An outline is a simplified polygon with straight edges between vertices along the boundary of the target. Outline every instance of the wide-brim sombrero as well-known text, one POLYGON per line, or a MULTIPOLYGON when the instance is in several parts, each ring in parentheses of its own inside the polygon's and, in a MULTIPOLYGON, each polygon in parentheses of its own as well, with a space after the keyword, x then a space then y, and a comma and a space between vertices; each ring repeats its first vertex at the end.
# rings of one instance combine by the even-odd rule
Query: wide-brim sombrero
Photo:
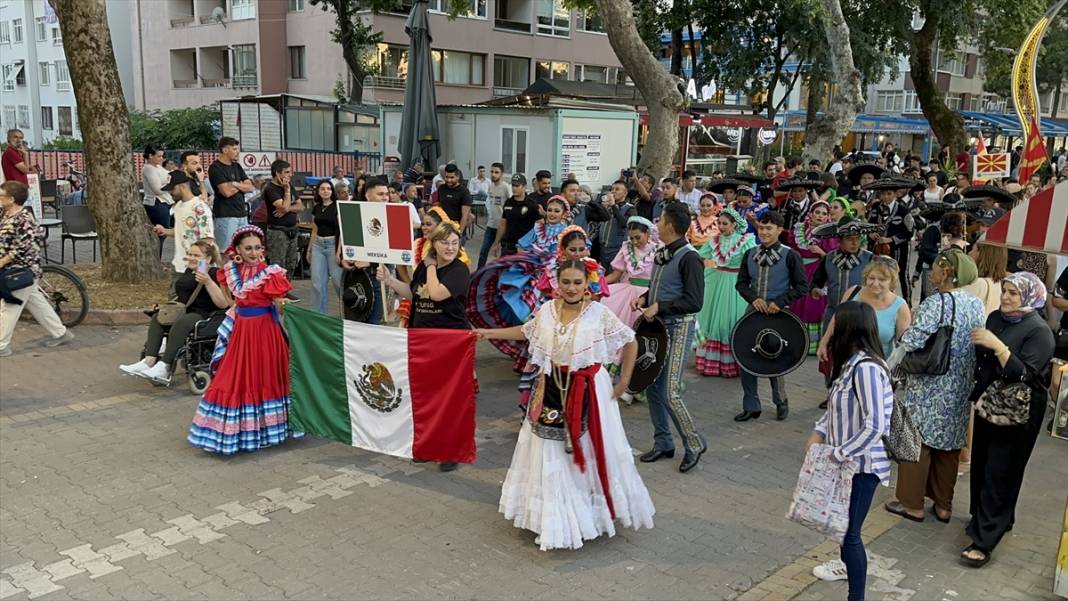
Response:
POLYGON ((885 173, 885 169, 874 163, 860 163, 855 165, 848 171, 847 176, 851 183, 855 186, 859 186, 859 181, 861 176, 867 173, 871 173, 877 179, 881 177, 885 173))
POLYGON ((647 320, 641 315, 633 325, 635 337, 638 347, 636 359, 627 392, 631 394, 637 394, 643 391, 655 381, 663 368, 666 361, 667 349, 667 332, 666 327, 662 320, 658 318, 647 320))
POLYGON ((731 178, 728 178, 715 183, 708 187, 709 191, 718 194, 722 194, 725 190, 730 189, 737 190, 738 186, 746 185, 747 182, 731 178))
POLYGON ((731 347, 736 361, 744 371, 758 377, 778 377, 792 372, 803 364, 808 352, 808 334, 805 326, 798 317, 788 310, 782 310, 774 314, 767 314, 751 311, 741 318, 731 332, 731 347))
POLYGON ((821 187, 823 183, 819 180, 815 180, 806 178, 799 178, 795 177, 781 181, 775 189, 776 192, 784 191, 788 191, 793 188, 798 187, 809 189, 813 189, 821 187))
POLYGON ((818 226, 811 231, 809 235, 818 239, 841 238, 853 235, 867 235, 880 233, 884 230, 884 226, 879 224, 874 224, 848 215, 843 217, 837 222, 828 223, 818 226))
POLYGON ((365 322, 370 317, 373 307, 374 298, 373 283, 365 269, 353 269, 344 271, 342 290, 342 306, 344 318, 352 321, 365 322))
POLYGON ((1007 204, 1011 206, 1017 202, 1018 198, 1007 191, 999 187, 987 185, 980 185, 978 186, 971 186, 965 189, 962 195, 965 199, 976 199, 993 198, 996 202, 1007 204))

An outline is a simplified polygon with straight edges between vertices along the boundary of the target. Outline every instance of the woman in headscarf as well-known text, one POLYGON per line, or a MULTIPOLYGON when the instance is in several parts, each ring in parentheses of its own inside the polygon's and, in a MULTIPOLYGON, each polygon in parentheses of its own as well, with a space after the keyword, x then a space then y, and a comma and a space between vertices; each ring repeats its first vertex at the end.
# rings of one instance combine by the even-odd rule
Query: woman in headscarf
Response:
POLYGON ((741 375, 730 345, 730 335, 734 326, 746 311, 748 304, 737 292, 735 286, 739 269, 746 251, 756 245, 755 236, 747 231, 748 221, 732 208, 723 208, 718 217, 718 234, 697 251, 705 264, 704 302, 697 318, 695 341, 696 369, 703 376, 737 377, 741 375))
MULTIPOLYGON (((797 250, 801 257, 807 279, 810 283, 824 256, 839 246, 836 238, 815 239, 810 236, 813 229, 830 221, 830 204, 821 200, 811 204, 807 211, 787 235, 788 245, 797 250)), ((818 299, 807 293, 789 307, 806 325, 809 336, 809 354, 815 354, 820 342, 823 319, 827 304, 827 299, 821 295, 818 299)))
POLYGON ((979 275, 974 261, 959 248, 942 251, 933 262, 929 276, 937 291, 921 303, 915 312, 912 323, 902 336, 889 361, 892 367, 899 364, 905 353, 921 349, 942 326, 952 326, 948 370, 942 375, 907 375, 904 400, 914 419, 922 440, 921 455, 918 463, 903 463, 899 465, 896 489, 897 500, 885 504, 885 510, 913 521, 922 522, 925 516, 925 496, 934 500, 933 513, 940 522, 950 521, 960 450, 965 446, 970 410, 968 398, 972 388, 975 365, 975 351, 970 333, 985 322, 985 310, 981 300, 959 288, 973 282, 979 275))
POLYGON ((1042 424, 1048 397, 1046 386, 1055 344, 1053 333, 1037 311, 1045 305, 1046 288, 1038 277, 1028 272, 1017 272, 1002 279, 1001 307, 987 318, 986 327, 973 330, 970 338, 977 348, 975 384, 971 394, 972 402, 980 401, 974 419, 970 501, 971 519, 965 530, 972 542, 961 554, 962 562, 973 567, 981 567, 989 561, 992 551, 1006 532, 1011 529, 1026 467, 1042 424), (1020 423, 1006 423, 985 408, 992 393, 999 394, 1007 387, 1015 387, 1027 404, 1026 419, 1020 423))
POLYGON ((632 328, 640 312, 631 308, 632 301, 646 292, 649 286, 655 252, 662 246, 659 242, 656 225, 643 217, 633 216, 628 219, 627 228, 628 238, 611 263, 613 270, 606 278, 611 295, 602 302, 626 324, 632 328))

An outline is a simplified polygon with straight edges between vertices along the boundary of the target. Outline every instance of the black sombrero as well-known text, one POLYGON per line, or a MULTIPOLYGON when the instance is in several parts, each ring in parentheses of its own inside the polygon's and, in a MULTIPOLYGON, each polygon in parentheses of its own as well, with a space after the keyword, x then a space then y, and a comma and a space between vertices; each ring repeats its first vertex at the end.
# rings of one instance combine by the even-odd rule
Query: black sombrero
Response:
POLYGON ((783 191, 788 191, 793 188, 799 187, 807 189, 814 189, 822 186, 822 182, 820 180, 816 180, 805 178, 794 177, 781 181, 775 189, 776 192, 783 191))
POLYGON ((347 270, 344 273, 341 299, 344 318, 351 321, 364 322, 370 317, 373 307, 374 297, 373 284, 366 270, 358 268, 357 269, 347 270))
POLYGON ((770 183, 771 179, 767 177, 753 174, 741 173, 736 173, 730 176, 730 177, 735 180, 751 183, 758 186, 770 183))
POLYGON ((885 169, 874 163, 860 163, 855 165, 848 171, 847 176, 851 183, 855 186, 859 185, 859 181, 861 176, 866 173, 870 173, 877 179, 883 176, 885 169))
POLYGON ((863 190, 874 190, 878 191, 885 190, 896 190, 904 188, 910 189, 913 185, 912 180, 904 180, 900 178, 888 176, 884 176, 878 179, 873 182, 862 187, 863 190))
POLYGON ((981 185, 977 186, 971 186, 965 189, 962 195, 965 199, 976 199, 981 200, 985 198, 993 198, 996 202, 1008 204, 1010 207, 1018 201, 1017 197, 1002 188, 988 185, 981 185))
POLYGON ((982 202, 981 198, 962 198, 958 193, 951 193, 944 196, 942 200, 938 201, 927 201, 922 215, 929 218, 934 217, 940 218, 941 215, 950 212, 973 212, 980 206, 982 202))
POLYGON ((883 225, 875 224, 847 215, 845 215, 837 222, 828 223, 815 228, 809 233, 812 237, 820 239, 839 238, 855 235, 861 235, 877 233, 881 233, 884 229, 883 225))
POLYGON ((662 320, 658 318, 648 320, 640 316, 634 324, 635 340, 638 345, 637 355, 630 382, 624 395, 624 400, 628 401, 635 395, 640 393, 650 386, 658 377, 666 361, 667 347, 667 333, 666 328, 662 320))
POLYGON ((779 377, 798 369, 807 356, 809 343, 806 327, 797 316, 787 310, 782 310, 774 315, 751 311, 741 318, 731 333, 731 347, 736 361, 744 371, 758 377, 779 377))
POLYGON ((729 189, 737 190, 738 187, 742 185, 746 185, 746 182, 736 179, 728 178, 713 184, 708 188, 710 192, 721 194, 726 190, 729 189))

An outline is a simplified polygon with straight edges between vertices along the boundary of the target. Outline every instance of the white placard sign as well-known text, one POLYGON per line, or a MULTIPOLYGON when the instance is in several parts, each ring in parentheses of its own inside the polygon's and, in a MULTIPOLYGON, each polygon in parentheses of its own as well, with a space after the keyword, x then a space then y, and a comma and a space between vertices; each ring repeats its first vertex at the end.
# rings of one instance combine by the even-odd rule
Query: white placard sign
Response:
POLYGON ((40 181, 40 176, 36 173, 28 173, 27 176, 29 192, 29 198, 27 203, 32 209, 35 218, 38 222, 43 218, 42 207, 42 201, 40 181))
POLYGON ((602 135, 594 133, 564 133, 561 138, 561 174, 574 173, 579 183, 596 183, 600 181, 601 153, 602 135))
POLYGON ((276 159, 276 153, 272 152, 248 151, 242 151, 239 156, 238 161, 248 175, 263 174, 269 175, 271 165, 276 159))

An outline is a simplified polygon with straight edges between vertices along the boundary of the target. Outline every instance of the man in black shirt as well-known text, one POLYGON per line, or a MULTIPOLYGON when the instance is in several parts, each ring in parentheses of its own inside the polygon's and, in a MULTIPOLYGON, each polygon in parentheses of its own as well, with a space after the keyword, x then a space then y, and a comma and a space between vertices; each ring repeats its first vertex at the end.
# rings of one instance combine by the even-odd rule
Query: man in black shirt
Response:
POLYGON ((553 195, 551 184, 552 173, 546 170, 540 170, 535 174, 534 191, 529 194, 529 197, 537 203, 543 212, 545 208, 548 200, 553 195))
POLYGON ((200 163, 200 157, 198 151, 184 151, 180 156, 180 164, 181 168, 190 179, 190 188, 193 196, 199 196, 203 201, 208 202, 206 187, 202 184, 206 175, 200 163))
POLYGON ((460 224, 461 230, 466 226, 469 219, 472 200, 468 188, 460 184, 459 171, 456 165, 450 164, 445 167, 444 182, 437 190, 438 198, 438 203, 446 213, 450 219, 460 224))
POLYGON ((491 251, 494 255, 501 256, 515 254, 518 241, 529 232, 540 217, 540 204, 526 193, 527 180, 524 174, 517 173, 512 176, 511 183, 512 196, 503 204, 501 217, 498 224, 497 235, 491 251))
POLYGON ((267 226, 266 235, 268 260, 287 269, 287 276, 291 277, 297 266, 298 258, 298 239, 297 234, 298 216, 304 209, 301 199, 293 195, 290 180, 292 174, 290 164, 283 160, 275 160, 271 166, 272 180, 264 186, 262 194, 267 215, 267 226))
POLYGON ((660 239, 666 245, 656 252, 650 287, 647 293, 634 301, 631 308, 642 311, 644 318, 650 320, 659 316, 667 331, 667 363, 655 381, 647 390, 650 414, 654 429, 654 444, 652 449, 639 456, 641 462, 651 462, 674 456, 674 442, 669 425, 669 420, 674 423, 683 441, 685 453, 679 468, 680 472, 687 472, 696 466, 701 456, 708 448, 703 436, 697 432, 694 422, 682 399, 682 377, 688 363, 686 355, 691 347, 696 313, 700 311, 704 298, 704 264, 696 250, 687 242, 685 235, 689 228, 691 220, 688 207, 682 202, 669 202, 664 204, 657 227, 660 239))
POLYGON ((248 224, 248 209, 245 203, 244 195, 253 191, 253 184, 237 161, 239 156, 239 141, 233 138, 224 137, 219 140, 220 153, 218 159, 208 169, 209 181, 215 193, 213 208, 213 215, 216 238, 223 249, 228 246, 234 233, 240 226, 248 224))

